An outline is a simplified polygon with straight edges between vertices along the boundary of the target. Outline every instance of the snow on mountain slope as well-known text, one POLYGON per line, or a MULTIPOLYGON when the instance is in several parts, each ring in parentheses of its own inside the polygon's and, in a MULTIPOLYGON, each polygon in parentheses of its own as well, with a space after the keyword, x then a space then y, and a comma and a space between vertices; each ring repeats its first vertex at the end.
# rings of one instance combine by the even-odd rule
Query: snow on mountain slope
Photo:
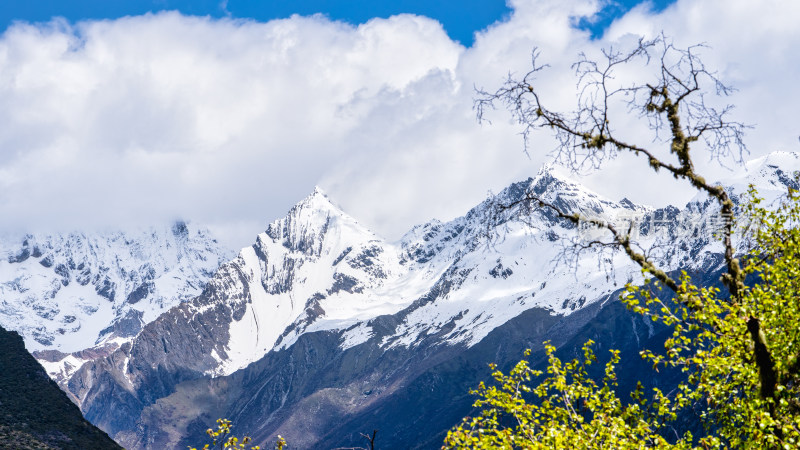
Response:
POLYGON ((136 335, 144 324, 149 323, 175 304, 196 297, 222 262, 230 258, 230 252, 219 245, 207 231, 182 222, 177 222, 172 225, 133 232, 47 234, 0 238, 0 325, 21 333, 29 351, 55 351, 69 353, 112 342, 120 343, 136 335))
MULTIPOLYGON (((228 358, 221 358, 217 375, 228 374, 258 359, 273 348, 288 348, 301 333, 325 330, 343 330, 342 349, 362 343, 374 334, 370 321, 380 315, 397 314, 403 320, 391 335, 383 336, 384 346, 412 346, 426 336, 437 335, 450 344, 474 345, 495 328, 528 309, 538 307, 566 316, 594 301, 603 301, 627 282, 641 279, 640 269, 625 256, 594 250, 575 252, 569 246, 572 238, 608 239, 602 232, 577 228, 546 209, 532 209, 523 199, 529 192, 566 211, 600 218, 632 231, 649 254, 667 269, 710 270, 719 267, 721 246, 713 236, 721 225, 716 204, 694 200, 682 209, 671 207, 656 209, 635 205, 627 200, 612 202, 576 183, 556 167, 547 166, 533 179, 514 184, 471 210, 466 215, 446 223, 435 221, 415 227, 398 242, 385 243, 332 205, 318 190, 294 209, 287 218, 272 224, 252 248, 245 249, 239 258, 253 280, 262 279, 263 288, 254 284, 245 319, 231 323, 227 349, 239 349, 228 358), (270 323, 268 336, 255 324, 270 323), (315 236, 320 239, 303 240, 291 236, 315 236)), ((732 193, 740 196, 751 182, 766 191, 784 191, 790 180, 784 173, 800 166, 795 154, 775 154, 749 164, 748 172, 733 180, 732 193)))
POLYGON ((320 189, 316 188, 313 193, 290 210, 287 216, 270 224, 265 232, 258 235, 255 244, 242 250, 236 258, 223 266, 209 284, 205 293, 181 310, 172 313, 200 323, 224 323, 225 330, 217 330, 213 338, 222 342, 207 342, 209 354, 216 360, 203 370, 214 375, 227 375, 259 359, 276 345, 287 346, 311 324, 322 325, 327 329, 345 328, 378 315, 394 314, 425 293, 439 273, 413 273, 403 264, 398 249, 375 235, 331 203, 320 189))
POLYGON ((462 217, 445 224, 434 223, 415 230, 405 236, 401 242, 408 258, 418 264, 444 266, 443 275, 432 288, 428 298, 409 307, 402 322, 393 335, 383 337, 384 346, 412 346, 428 335, 440 335, 442 340, 451 344, 463 343, 469 346, 478 342, 492 330, 529 308, 538 307, 560 314, 567 315, 593 301, 603 298, 628 280, 638 275, 638 270, 626 264, 624 258, 618 255, 605 264, 614 264, 616 270, 605 270, 598 266, 597 253, 589 251, 565 265, 563 258, 568 258, 559 238, 579 235, 580 230, 546 210, 532 210, 525 198, 529 192, 567 212, 578 212, 611 220, 617 217, 646 214, 650 210, 627 202, 611 202, 573 182, 555 167, 545 167, 532 179, 512 185, 494 197, 486 200, 462 217))
POLYGON ((521 203, 499 211, 496 205, 517 203, 531 190, 566 210, 578 210, 605 217, 646 213, 650 210, 627 202, 613 203, 567 179, 550 166, 533 179, 517 183, 471 210, 468 214, 445 224, 435 221, 414 228, 398 242, 388 244, 331 203, 319 188, 281 219, 274 222, 210 281, 208 291, 166 322, 192 321, 218 324, 225 328, 203 345, 216 362, 188 362, 192 368, 217 376, 227 375, 259 359, 274 348, 288 348, 302 333, 326 330, 344 330, 343 349, 364 342, 374 334, 369 321, 379 316, 402 314, 405 320, 394 336, 386 337, 386 345, 412 345, 421 333, 432 333, 455 324, 448 338, 452 342, 475 343, 495 327, 536 305, 565 315, 606 294, 639 273, 633 266, 613 272, 597 271, 596 254, 587 255, 578 273, 567 267, 555 269, 550 263, 560 255, 558 235, 577 231, 547 211, 529 213, 521 203))
MULTIPOLYGON (((440 335, 445 342, 472 345, 495 328, 528 309, 538 307, 566 316, 594 301, 601 301, 627 282, 640 279, 639 268, 622 255, 589 250, 578 253, 570 252, 570 239, 585 238, 592 230, 578 229, 546 208, 534 208, 524 199, 529 192, 566 211, 602 218, 626 229, 629 225, 642 243, 665 268, 710 268, 719 262, 719 243, 712 237, 718 208, 712 202, 696 200, 681 210, 674 207, 655 209, 636 205, 626 200, 612 202, 572 181, 556 167, 547 166, 533 178, 512 185, 460 217, 446 223, 434 221, 413 228, 399 242, 387 243, 335 206, 319 188, 289 211, 287 216, 270 224, 252 246, 243 249, 235 259, 222 265, 200 296, 161 317, 149 333, 136 339, 127 357, 137 364, 173 364, 198 373, 228 375, 263 357, 274 348, 288 348, 302 333, 327 330, 343 330, 342 348, 355 346, 375 335, 370 321, 380 316, 395 315, 402 321, 390 335, 383 336, 384 346, 411 346, 424 336, 440 335), (190 353, 177 357, 163 335, 199 336, 190 353)), ((772 159, 797 160, 793 155, 774 155, 754 164, 738 184, 750 180, 771 186, 785 182, 772 159)), ((96 276, 94 291, 102 292, 107 283, 96 276)), ((98 314, 110 314, 106 305, 98 301, 98 314)), ((133 292, 138 284, 130 282, 126 292, 133 292)), ((600 232, 592 239, 609 239, 600 232)))
POLYGON ((229 326, 229 338, 224 349, 227 358, 220 358, 220 364, 214 374, 228 374, 260 358, 275 345, 286 328, 296 322, 296 329, 304 328, 300 316, 309 319, 322 314, 331 319, 354 322, 363 317, 394 312, 400 307, 394 297, 377 294, 388 279, 394 279, 404 271, 393 251, 387 251, 387 244, 332 204, 321 190, 316 188, 312 194, 294 207, 286 217, 270 224, 265 232, 259 234, 254 245, 243 249, 232 264, 243 278, 248 294, 241 317, 232 321, 229 326))
POLYGON ((785 152, 781 151, 771 153, 748 162, 740 173, 725 182, 737 192, 745 192, 750 183, 757 187, 759 195, 770 201, 786 193, 787 186, 797 189, 799 187, 795 180, 795 173, 800 170, 800 154, 793 152, 785 152))

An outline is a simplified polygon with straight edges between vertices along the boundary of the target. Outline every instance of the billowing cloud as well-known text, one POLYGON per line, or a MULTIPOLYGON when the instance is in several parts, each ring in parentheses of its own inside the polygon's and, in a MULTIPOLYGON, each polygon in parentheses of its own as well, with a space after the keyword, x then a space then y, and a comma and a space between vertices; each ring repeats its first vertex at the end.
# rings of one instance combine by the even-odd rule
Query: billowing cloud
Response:
MULTIPOLYGON (((339 205, 383 235, 395 237, 413 224, 435 217, 449 218, 482 199, 486 193, 533 174, 554 144, 546 135, 535 138, 530 159, 523 154, 519 128, 503 110, 491 115, 492 125, 477 123, 472 107, 475 86, 496 89, 508 73, 525 74, 533 46, 551 66, 537 81, 557 105, 569 108, 574 102, 574 80, 569 66, 579 52, 630 41, 634 35, 653 35, 663 30, 682 44, 707 42, 706 61, 740 89, 730 100, 738 105, 737 119, 757 125, 747 141, 753 155, 775 150, 797 150, 798 128, 794 108, 800 95, 793 86, 800 73, 793 49, 800 48, 799 8, 790 2, 681 1, 656 15, 642 5, 614 23, 601 40, 592 41, 588 33, 574 28, 576 21, 597 11, 599 1, 514 0, 512 17, 479 33, 473 48, 465 48, 450 40, 436 20, 406 14, 353 26, 319 17, 297 17, 264 23, 243 20, 199 18, 170 13, 70 24, 57 20, 45 25, 16 24, 0 37, 0 214, 3 228, 14 231, 153 223, 180 217, 213 224, 232 233, 235 245, 245 245, 258 230, 320 184, 339 205)), ((656 182, 630 193, 631 176, 620 177, 624 160, 586 181, 613 196, 626 195, 641 202, 667 202, 656 182)))

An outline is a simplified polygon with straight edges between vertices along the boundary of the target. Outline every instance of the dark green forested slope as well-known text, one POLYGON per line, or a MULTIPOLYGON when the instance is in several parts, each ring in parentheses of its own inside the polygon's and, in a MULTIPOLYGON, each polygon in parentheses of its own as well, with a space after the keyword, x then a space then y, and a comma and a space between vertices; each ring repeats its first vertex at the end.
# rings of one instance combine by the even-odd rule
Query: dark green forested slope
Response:
POLYGON ((0 327, 0 449, 122 449, 103 432, 84 419, 80 411, 47 375, 41 366, 25 349, 22 338, 15 332, 6 330, 0 327))

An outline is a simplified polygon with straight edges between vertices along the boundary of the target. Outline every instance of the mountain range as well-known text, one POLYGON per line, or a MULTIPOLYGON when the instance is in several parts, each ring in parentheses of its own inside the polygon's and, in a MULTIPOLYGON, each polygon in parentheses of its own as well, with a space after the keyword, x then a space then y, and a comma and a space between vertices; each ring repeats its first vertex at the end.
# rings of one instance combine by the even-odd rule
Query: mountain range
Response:
MULTIPOLYGON (((446 431, 471 412, 469 389, 489 376, 489 361, 506 368, 532 347, 534 364, 542 364, 542 342, 549 340, 569 357, 589 338, 602 349, 617 348, 627 355, 662 344, 665 331, 623 308, 616 299, 624 284, 641 280, 640 270, 622 254, 572 245, 584 238, 604 239, 593 230, 576 227, 545 209, 533 208, 527 198, 531 193, 564 210, 629 225, 652 257, 668 270, 684 270, 709 283, 715 282, 722 264, 719 244, 713 236, 720 212, 714 203, 699 195, 684 207, 657 208, 606 199, 575 182, 557 168, 547 165, 533 178, 515 183, 453 220, 416 225, 396 243, 382 239, 341 210, 319 188, 270 225, 233 258, 206 232, 183 223, 138 234, 29 236, 1 248, 6 252, 0 266, 0 323, 22 332, 28 347, 89 419, 127 449, 180 448, 203 440, 204 432, 218 417, 227 417, 258 442, 271 442, 279 433, 295 448, 328 448, 363 445, 361 434, 377 430, 378 448, 438 448, 446 431)), ((776 153, 749 163, 747 171, 723 183, 738 201, 752 182, 770 202, 795 183, 792 173, 800 167, 800 160, 793 153, 776 153)), ((632 385, 647 368, 636 358, 623 360, 621 386, 632 385)), ((648 381, 657 385, 671 382, 669 374, 648 381)))
POLYGON ((29 234, 22 236, 5 236, 0 239, 0 326, 17 331, 24 337, 26 348, 33 351, 55 380, 65 379, 85 361, 111 351, 136 336, 145 324, 150 322, 173 306, 197 296, 221 263, 233 256, 233 252, 222 247, 207 231, 183 222, 176 222, 170 225, 134 231, 78 232, 59 234, 29 234))

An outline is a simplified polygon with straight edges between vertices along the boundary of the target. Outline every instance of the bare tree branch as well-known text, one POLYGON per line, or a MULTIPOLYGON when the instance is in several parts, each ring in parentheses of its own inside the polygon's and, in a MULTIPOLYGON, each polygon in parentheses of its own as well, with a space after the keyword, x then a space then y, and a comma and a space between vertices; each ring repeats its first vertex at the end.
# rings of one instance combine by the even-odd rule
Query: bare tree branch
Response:
MULTIPOLYGON (((749 126, 729 119, 733 105, 717 108, 707 102, 707 96, 726 97, 734 90, 722 82, 714 72, 706 68, 698 53, 707 47, 702 44, 680 49, 663 34, 651 40, 640 39, 632 50, 605 49, 598 61, 581 54, 573 66, 577 80, 577 108, 567 113, 551 110, 536 86, 536 78, 547 66, 539 63, 539 50, 531 52, 532 68, 520 81, 510 75, 502 87, 494 92, 479 90, 474 104, 479 120, 485 120, 485 113, 501 103, 522 126, 526 154, 530 149, 530 135, 540 130, 550 130, 558 143, 553 153, 556 161, 576 172, 597 167, 621 153, 627 153, 642 158, 653 171, 665 170, 678 180, 686 182, 715 201, 725 222, 721 230, 725 267, 722 280, 730 295, 730 302, 741 303, 744 289, 744 274, 733 243, 735 205, 723 187, 710 183, 695 170, 693 144, 702 141, 711 159, 740 163, 746 150, 743 141, 744 132, 749 126), (621 113, 632 114, 643 120, 653 139, 645 144, 630 142, 619 134, 612 121, 621 113), (624 85, 619 76, 627 66, 637 64, 651 69, 649 80, 624 85)), ((680 285, 640 249, 631 237, 631 230, 625 231, 604 220, 562 210, 539 196, 529 194, 522 201, 547 209, 576 226, 586 225, 605 230, 611 234, 611 241, 595 240, 576 244, 576 249, 599 248, 619 249, 646 272, 678 294, 680 285)), ((764 385, 761 395, 765 398, 774 397, 775 369, 757 317, 745 318, 755 351, 754 358, 764 385)))

